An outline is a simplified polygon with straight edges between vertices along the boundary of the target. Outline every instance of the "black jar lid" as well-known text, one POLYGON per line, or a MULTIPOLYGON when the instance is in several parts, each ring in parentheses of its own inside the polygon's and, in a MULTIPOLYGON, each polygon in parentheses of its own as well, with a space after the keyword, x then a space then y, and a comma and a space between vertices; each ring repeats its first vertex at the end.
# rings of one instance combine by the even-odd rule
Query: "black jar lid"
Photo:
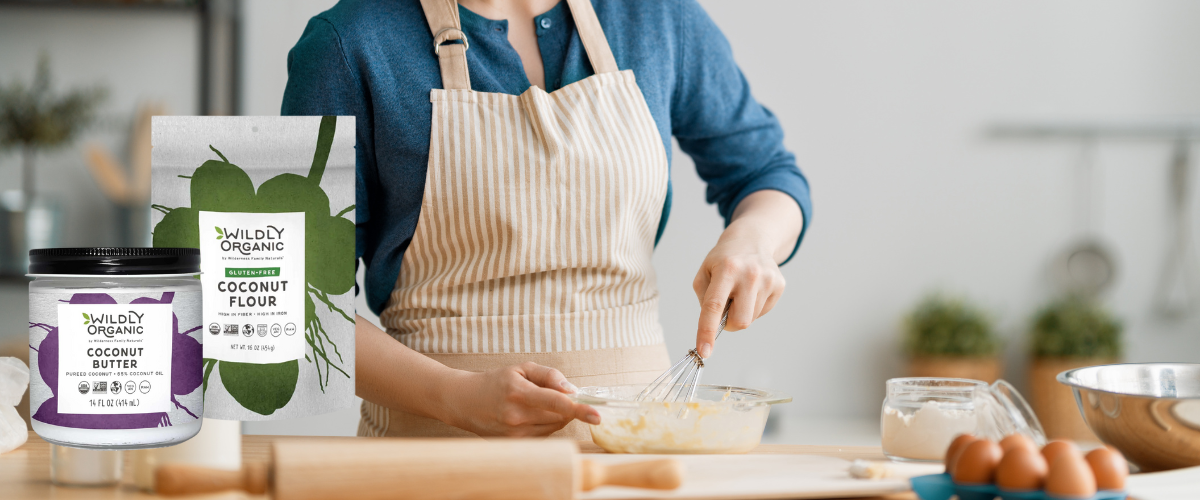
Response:
POLYGON ((195 274, 200 272, 200 253, 198 249, 188 248, 143 248, 121 247, 101 247, 97 248, 51 248, 30 250, 29 275, 150 275, 195 274))

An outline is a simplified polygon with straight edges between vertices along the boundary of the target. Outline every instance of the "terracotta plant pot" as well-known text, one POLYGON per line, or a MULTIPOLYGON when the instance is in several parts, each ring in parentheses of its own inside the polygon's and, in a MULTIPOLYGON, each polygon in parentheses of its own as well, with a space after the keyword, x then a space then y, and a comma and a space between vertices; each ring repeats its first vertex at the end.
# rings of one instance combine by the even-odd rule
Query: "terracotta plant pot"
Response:
POLYGON ((1084 358, 1034 358, 1029 374, 1030 394, 1030 402, 1044 429, 1048 438, 1099 442, 1098 438, 1087 425, 1081 415, 1071 389, 1056 380, 1057 375, 1064 371, 1076 368, 1113 363, 1114 359, 1084 358))
POLYGON ((1002 371, 1002 366, 998 358, 991 357, 918 356, 909 359, 908 376, 917 377, 961 378, 979 380, 991 383, 1000 378, 1002 371))

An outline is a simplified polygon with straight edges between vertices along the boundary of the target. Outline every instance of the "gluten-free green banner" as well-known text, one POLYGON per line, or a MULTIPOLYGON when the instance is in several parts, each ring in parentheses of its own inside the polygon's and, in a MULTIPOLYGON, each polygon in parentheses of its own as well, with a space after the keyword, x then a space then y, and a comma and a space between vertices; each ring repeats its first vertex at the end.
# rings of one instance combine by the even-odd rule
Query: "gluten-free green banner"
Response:
POLYGON ((230 278, 247 278, 270 277, 276 277, 280 276, 280 267, 268 267, 266 268, 225 268, 225 277, 230 278))

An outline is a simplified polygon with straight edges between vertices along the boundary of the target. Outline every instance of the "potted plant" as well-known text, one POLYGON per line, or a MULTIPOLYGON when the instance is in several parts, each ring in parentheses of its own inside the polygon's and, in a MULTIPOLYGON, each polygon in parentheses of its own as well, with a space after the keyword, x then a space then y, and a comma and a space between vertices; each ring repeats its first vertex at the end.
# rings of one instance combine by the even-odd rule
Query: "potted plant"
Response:
POLYGON ((1029 375, 1031 403, 1048 437, 1079 440, 1097 440, 1082 418, 1070 389, 1056 381, 1056 376, 1061 372, 1075 368, 1116 362, 1122 355, 1122 324, 1106 309, 1091 299, 1080 296, 1069 296, 1047 305, 1036 314, 1031 325, 1032 361, 1029 375))
MULTIPOLYGON (((6 260, 19 258, 19 273, 23 275, 26 252, 30 243, 52 243, 56 238, 55 229, 45 225, 57 219, 52 209, 40 207, 36 196, 35 161, 37 153, 68 145, 94 117, 95 108, 106 95, 106 91, 99 87, 76 89, 60 94, 53 91, 48 56, 41 54, 33 80, 28 84, 18 81, 0 87, 0 151, 16 148, 20 150, 22 170, 22 189, 19 196, 4 195, 6 200, 20 198, 17 203, 5 203, 7 211, 0 220, 2 252, 6 260), (39 208, 44 208, 48 213, 36 214, 39 208)), ((12 270, 14 262, 0 262, 0 270, 12 270)))
POLYGON ((963 378, 981 380, 991 383, 1001 376, 1002 366, 997 356, 1000 344, 995 334, 992 319, 980 308, 961 298, 950 297, 940 294, 932 294, 923 299, 907 317, 904 324, 904 339, 905 349, 909 357, 908 376, 963 378))

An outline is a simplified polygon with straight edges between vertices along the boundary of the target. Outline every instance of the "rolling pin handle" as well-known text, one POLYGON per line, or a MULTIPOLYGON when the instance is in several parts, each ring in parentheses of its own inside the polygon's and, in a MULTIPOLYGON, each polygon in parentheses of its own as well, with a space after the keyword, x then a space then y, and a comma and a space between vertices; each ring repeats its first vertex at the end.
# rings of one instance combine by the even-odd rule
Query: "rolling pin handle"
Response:
POLYGON ((243 479, 244 491, 256 495, 260 495, 267 494, 270 490, 270 469, 267 463, 263 462, 251 462, 243 465, 243 479))
POLYGON ((582 491, 588 491, 603 485, 623 486, 650 489, 671 490, 679 487, 682 483, 684 472, 683 466, 678 460, 667 459, 612 465, 607 466, 584 459, 582 463, 582 491))
POLYGON ((155 473, 155 493, 165 496, 176 496, 229 491, 243 491, 247 493, 258 495, 267 493, 270 480, 268 464, 260 462, 252 462, 244 465, 242 469, 236 471, 212 469, 187 465, 169 464, 158 467, 155 473))

